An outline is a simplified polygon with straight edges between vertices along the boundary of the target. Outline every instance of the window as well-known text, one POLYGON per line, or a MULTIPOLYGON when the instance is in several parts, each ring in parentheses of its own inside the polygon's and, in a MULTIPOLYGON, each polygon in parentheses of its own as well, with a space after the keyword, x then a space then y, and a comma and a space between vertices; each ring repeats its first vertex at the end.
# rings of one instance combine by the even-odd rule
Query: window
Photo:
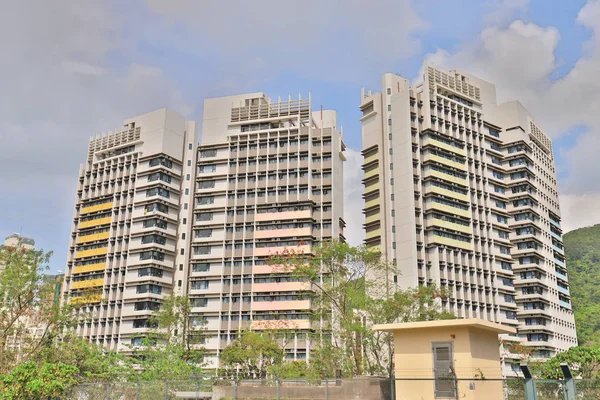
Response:
POLYGON ((208 173, 215 172, 216 170, 216 165, 214 164, 210 164, 212 165, 204 165, 200 166, 199 171, 201 173, 208 173))
POLYGON ((389 112, 390 110, 391 112, 391 105, 389 105, 387 107, 389 112))
POLYGON ((387 92, 388 95, 391 95, 391 88, 387 88, 386 92, 387 92))
POLYGON ((165 205, 160 203, 150 203, 152 204, 147 204, 145 208, 146 213, 151 212, 156 212, 156 211, 164 213, 168 213, 168 206, 165 205))
POLYGON ((200 151, 200 158, 214 157, 217 155, 217 151, 213 149, 209 150, 204 150, 200 151))
POLYGON ((145 251, 140 253, 140 260, 147 260, 151 259, 153 260, 164 261, 165 256, 164 253, 157 251, 145 251))
POLYGON ((154 234, 152 235, 146 235, 142 237, 141 242, 143 244, 152 243, 156 243, 161 245, 165 245, 166 243, 166 238, 162 236, 154 234))
POLYGON ((194 255, 206 255, 211 254, 211 247, 209 246, 197 246, 199 247, 194 247, 194 255))
POLYGON ((160 180, 167 183, 171 183, 171 176, 161 172, 156 172, 158 173, 155 173, 148 175, 147 181, 150 182, 158 180, 160 180))
POLYGON ((191 166, 191 160, 187 160, 187 166, 191 166))
POLYGON ((192 267, 192 271, 195 272, 208 272, 210 269, 210 264, 208 263, 200 263, 198 264, 193 264, 192 267))
POLYGON ((197 290, 198 289, 208 289, 209 285, 209 281, 192 281, 191 284, 191 289, 197 290))
POLYGON ((191 150, 193 149, 193 145, 190 143, 188 147, 190 151, 191 150))
POLYGON ((214 204, 214 196, 206 196, 198 198, 198 205, 205 205, 214 204))
POLYGON ((197 220, 200 221, 209 221, 213 220, 213 213, 209 213, 211 212, 207 213, 201 213, 197 215, 197 220))
POLYGON ((157 227, 163 229, 167 229, 167 222, 162 220, 156 219, 151 219, 143 221, 143 227, 146 228, 153 227, 157 227))
POLYGON ((434 386, 434 393, 436 398, 456 398, 456 391, 454 378, 453 353, 453 344, 450 342, 444 342, 438 343, 432 342, 434 366, 434 377, 435 381, 434 386))
POLYGON ((164 157, 159 157, 149 161, 149 166, 152 167, 160 165, 164 166, 168 168, 172 168, 172 162, 164 157))
POLYGON ((150 276, 157 277, 162 277, 163 275, 163 271, 157 268, 151 267, 146 267, 148 268, 143 268, 138 270, 138 277, 150 276))
POLYGON ((167 190, 163 188, 153 188, 146 191, 146 197, 150 197, 158 195, 163 197, 168 198, 170 197, 170 192, 167 190))
POLYGON ((136 287, 136 293, 141 294, 145 293, 160 294, 162 293, 162 287, 156 285, 148 284, 146 285, 141 285, 136 287))
POLYGON ((202 230, 195 231, 195 237, 198 238, 207 238, 212 237, 212 229, 200 229, 202 230))
POLYGON ((193 307, 207 307, 208 303, 208 299, 204 298, 198 298, 196 299, 192 299, 190 300, 192 308, 193 307))
POLYGON ((199 188, 204 189, 210 188, 214 188, 215 186, 215 181, 200 181, 199 184, 199 188))
POLYGON ((146 302, 136 302, 133 308, 137 311, 146 310, 150 310, 154 311, 159 310, 161 304, 149 301, 144 301, 146 302))

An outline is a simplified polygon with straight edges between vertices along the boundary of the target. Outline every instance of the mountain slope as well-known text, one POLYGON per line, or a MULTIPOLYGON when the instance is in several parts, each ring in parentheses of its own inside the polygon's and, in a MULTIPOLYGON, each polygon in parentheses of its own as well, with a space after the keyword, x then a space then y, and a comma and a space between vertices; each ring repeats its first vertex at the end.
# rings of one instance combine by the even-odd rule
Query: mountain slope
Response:
POLYGON ((571 296, 576 323, 579 344, 600 344, 600 224, 591 227, 581 228, 567 233, 563 236, 564 241, 571 296))

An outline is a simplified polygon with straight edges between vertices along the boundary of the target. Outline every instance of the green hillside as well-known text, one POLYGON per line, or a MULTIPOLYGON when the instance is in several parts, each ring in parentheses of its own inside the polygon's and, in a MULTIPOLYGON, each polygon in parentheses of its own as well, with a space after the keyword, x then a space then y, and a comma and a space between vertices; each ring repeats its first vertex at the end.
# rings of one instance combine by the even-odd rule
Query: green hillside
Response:
POLYGON ((595 226, 578 229, 564 234, 564 240, 571 296, 576 322, 578 339, 580 344, 600 344, 600 224, 595 226))

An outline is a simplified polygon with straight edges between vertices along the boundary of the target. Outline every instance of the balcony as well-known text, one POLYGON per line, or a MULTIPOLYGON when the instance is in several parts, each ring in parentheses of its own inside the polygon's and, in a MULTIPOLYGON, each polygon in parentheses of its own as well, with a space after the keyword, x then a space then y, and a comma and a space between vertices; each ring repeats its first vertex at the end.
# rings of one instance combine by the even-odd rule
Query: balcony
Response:
POLYGON ((439 203, 435 202, 431 202, 430 204, 429 202, 429 208, 432 209, 440 211, 445 212, 452 215, 458 215, 469 218, 471 215, 470 211, 439 203))
POLYGON ((373 222, 380 221, 380 215, 381 214, 377 213, 376 214, 369 216, 368 215, 365 219, 365 224, 369 224, 373 222))
POLYGON ((380 204, 380 198, 378 197, 376 198, 365 202, 365 209, 368 209, 372 207, 379 206, 380 204))
POLYGON ((556 258, 554 258, 554 260, 555 264, 563 268, 564 269, 566 269, 565 263, 556 258))
POLYGON ((468 186, 468 184, 466 178, 462 178, 451 175, 434 170, 430 170, 428 171, 427 171, 425 177, 430 176, 434 177, 464 186, 468 186))
POLYGON ((100 302, 102 299, 102 295, 103 294, 100 293, 96 294, 92 294, 84 296, 72 297, 70 299, 70 304, 75 305, 83 304, 96 303, 100 302))
POLYGON ((555 271, 557 277, 566 281, 568 280, 568 278, 566 274, 564 274, 558 270, 555 271))
POLYGON ((566 309, 571 309, 571 304, 568 302, 561 300, 559 300, 559 304, 563 307, 568 308, 566 309))
POLYGON ((255 320, 251 322, 251 330, 266 330, 295 329, 293 330, 302 329, 311 329, 311 324, 309 320, 255 320))
POLYGON ((553 250, 559 253, 559 254, 564 255, 564 249, 561 249, 561 248, 554 245, 552 245, 553 250))
POLYGON ((85 243, 94 241, 105 240, 109 238, 110 236, 110 232, 101 232, 103 233, 99 233, 83 236, 79 236, 76 243, 85 243))
POLYGON ((374 168, 374 169, 367 171, 364 175, 363 180, 365 180, 373 176, 378 176, 379 174, 379 170, 378 168, 374 168))
POLYGON ((451 152, 464 156, 466 156, 466 150, 463 148, 458 148, 454 146, 438 141, 431 137, 429 137, 424 140, 423 145, 424 146, 428 145, 432 145, 441 149, 444 149, 451 152))
POLYGON ((566 289, 560 286, 557 286, 557 290, 562 293, 568 296, 570 296, 570 294, 569 289, 566 289))
POLYGON ((109 202, 107 203, 99 204, 91 206, 83 207, 81 210, 81 214, 85 214, 99 211, 111 209, 113 206, 113 202, 109 202))
POLYGON ((72 282, 71 287, 71 289, 78 289, 94 287, 103 286, 104 284, 104 278, 100 278, 96 279, 86 280, 72 282))
POLYGON ((558 240, 562 242, 563 239, 561 235, 554 233, 556 232, 551 231, 551 233, 552 237, 553 237, 558 240))
POLYGON ((108 217, 85 221, 79 223, 79 227, 80 229, 92 227, 105 225, 110 224, 112 220, 112 216, 108 217))
POLYGON ((253 302, 252 307, 253 311, 260 311, 283 310, 305 310, 310 309, 310 300, 291 300, 287 301, 269 301, 253 302))
POLYGON ((87 272, 102 271, 106 268, 106 263, 104 262, 100 262, 102 263, 91 264, 80 266, 75 266, 73 270, 73 274, 85 273, 87 272))
POLYGON ((432 218, 434 219, 428 220, 428 225, 440 227, 457 231, 469 234, 472 234, 472 230, 470 226, 467 226, 447 221, 436 218, 432 218))
POLYGON ((452 160, 432 154, 428 154, 425 158, 424 161, 428 161, 429 160, 455 168, 460 170, 466 172, 466 167, 464 163, 460 163, 452 160))
POLYGON ((449 190, 436 186, 431 185, 433 186, 429 186, 429 188, 430 192, 438 194, 459 200, 467 202, 468 200, 468 195, 449 190))
POLYGON ((445 237, 435 235, 431 238, 431 242, 437 244, 468 250, 473 250, 472 242, 466 242, 445 237))
POLYGON ((98 248, 87 250, 77 251, 75 254, 75 258, 91 257, 93 256, 106 255, 108 252, 108 247, 100 247, 102 248, 98 248))

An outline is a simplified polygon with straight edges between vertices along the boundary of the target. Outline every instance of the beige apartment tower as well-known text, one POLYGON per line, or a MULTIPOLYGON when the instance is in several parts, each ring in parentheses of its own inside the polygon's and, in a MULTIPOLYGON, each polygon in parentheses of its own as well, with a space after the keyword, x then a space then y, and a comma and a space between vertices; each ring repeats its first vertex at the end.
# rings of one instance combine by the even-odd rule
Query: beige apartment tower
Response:
POLYGON ((87 159, 80 169, 70 245, 63 289, 63 301, 78 306, 82 316, 76 331, 82 337, 113 350, 126 351, 151 329, 149 319, 167 295, 174 292, 183 293, 185 278, 185 266, 188 262, 187 239, 191 226, 192 208, 190 202, 194 188, 193 176, 196 162, 196 125, 169 109, 162 109, 126 120, 121 129, 90 139, 87 159))
POLYGON ((188 289, 196 318, 205 322, 209 366, 217 366, 219 352, 235 339, 240 330, 288 330, 285 341, 286 359, 303 360, 310 358, 310 350, 319 334, 319 325, 310 319, 311 302, 306 294, 312 290, 310 284, 269 265, 269 257, 290 250, 310 255, 323 241, 343 240, 343 177, 344 145, 341 134, 336 127, 336 113, 331 110, 312 112, 311 97, 271 101, 262 92, 205 100, 201 143, 198 150, 188 289))
POLYGON ((365 214, 366 245, 381 251, 386 258, 397 266, 397 274, 389 279, 401 288, 432 284, 450 289, 451 296, 441 303, 445 309, 462 318, 478 318, 515 327, 523 344, 530 347, 535 357, 547 357, 577 344, 574 320, 570 299, 560 223, 560 212, 552 145, 551 141, 535 123, 530 114, 517 100, 497 105, 494 85, 466 73, 455 71, 445 72, 425 64, 423 81, 411 86, 408 80, 392 73, 382 76, 382 93, 363 92, 361 97, 365 214))

